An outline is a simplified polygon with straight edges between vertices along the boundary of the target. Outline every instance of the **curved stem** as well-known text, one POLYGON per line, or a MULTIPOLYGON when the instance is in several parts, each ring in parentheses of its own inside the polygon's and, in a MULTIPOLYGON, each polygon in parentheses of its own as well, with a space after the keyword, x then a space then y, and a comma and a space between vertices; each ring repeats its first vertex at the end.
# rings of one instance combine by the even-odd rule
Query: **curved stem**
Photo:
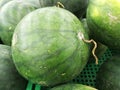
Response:
POLYGON ((92 49, 92 53, 96 61, 96 64, 98 64, 98 59, 95 53, 96 47, 97 49, 97 44, 93 39, 89 40, 84 39, 84 37, 82 33, 80 32, 78 33, 78 37, 81 41, 82 40, 87 43, 93 43, 94 44, 94 48, 92 49))
POLYGON ((93 43, 94 44, 94 48, 92 49, 92 53, 96 61, 96 64, 98 64, 98 59, 95 53, 96 47, 97 49, 97 44, 93 39, 89 40, 87 40, 83 39, 84 42, 89 43, 93 43))

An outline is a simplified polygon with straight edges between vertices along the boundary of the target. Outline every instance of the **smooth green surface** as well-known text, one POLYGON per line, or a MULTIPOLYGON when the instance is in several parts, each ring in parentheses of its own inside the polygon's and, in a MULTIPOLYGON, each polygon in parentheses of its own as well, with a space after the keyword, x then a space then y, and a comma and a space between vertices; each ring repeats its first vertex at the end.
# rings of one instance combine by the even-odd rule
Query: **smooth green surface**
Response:
POLYGON ((94 39, 99 41, 100 42, 104 44, 110 48, 118 50, 120 50, 120 0, 101 0, 103 1, 99 0, 90 0, 87 11, 87 20, 88 26, 92 33, 94 39))
POLYGON ((84 36, 84 38, 88 39, 88 36, 83 28, 83 27, 79 20, 73 14, 66 10, 60 8, 54 7, 45 7, 47 8, 42 8, 35 11, 26 16, 17 26, 13 37, 12 46, 12 53, 14 61, 15 64, 19 72, 26 78, 34 83, 40 84, 41 85, 48 86, 55 85, 61 83, 66 82, 72 79, 76 76, 82 71, 86 64, 88 59, 89 53, 89 44, 87 44, 82 40, 78 39, 78 32, 81 32, 84 36))
POLYGON ((37 8, 33 5, 29 3, 22 1, 16 0, 12 0, 14 1, 10 1, 1 8, 0 13, 0 34, 1 40, 2 40, 4 44, 9 45, 11 45, 11 41, 14 30, 16 26, 23 17, 32 11, 36 9, 37 8))
POLYGON ((12 60, 11 54, 11 50, 10 46, 2 45, 0 43, 0 90, 25 90, 26 89, 27 81, 28 80, 26 80, 18 74, 18 73, 12 60))
POLYGON ((120 73, 120 56, 118 55, 114 55, 116 56, 113 56, 105 62, 103 63, 99 70, 97 74, 96 85, 96 87, 100 90, 120 90, 120 75, 119 77, 120 73))
POLYGON ((50 89, 51 90, 98 90, 94 88, 86 85, 78 84, 65 84, 63 85, 57 86, 50 89))

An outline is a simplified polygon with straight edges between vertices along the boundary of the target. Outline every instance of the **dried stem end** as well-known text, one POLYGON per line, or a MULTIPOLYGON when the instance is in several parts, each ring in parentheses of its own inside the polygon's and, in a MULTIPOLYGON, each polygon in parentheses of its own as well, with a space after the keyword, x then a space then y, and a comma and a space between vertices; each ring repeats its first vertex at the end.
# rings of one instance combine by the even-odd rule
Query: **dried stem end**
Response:
POLYGON ((56 6, 61 8, 65 8, 63 4, 61 2, 57 2, 57 5, 56 6))

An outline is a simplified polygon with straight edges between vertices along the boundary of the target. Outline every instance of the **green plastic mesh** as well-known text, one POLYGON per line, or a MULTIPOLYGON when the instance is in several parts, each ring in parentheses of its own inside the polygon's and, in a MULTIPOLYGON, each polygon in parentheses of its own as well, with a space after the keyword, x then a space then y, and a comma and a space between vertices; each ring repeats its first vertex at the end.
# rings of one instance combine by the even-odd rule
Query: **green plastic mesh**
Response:
MULTIPOLYGON (((95 60, 93 59, 89 60, 91 61, 89 62, 88 63, 81 73, 79 74, 81 75, 79 75, 69 83, 80 83, 86 85, 88 85, 93 87, 97 86, 95 85, 96 83, 96 76, 97 72, 102 64, 102 63, 108 59, 112 56, 116 54, 119 54, 120 52, 115 50, 111 50, 110 49, 106 50, 106 51, 103 55, 103 56, 99 58, 99 64, 97 65, 95 64, 95 60)), ((47 90, 47 88, 43 87, 42 87, 39 85, 32 84, 30 81, 27 86, 26 90, 47 90)))
MULTIPOLYGON (((112 54, 110 50, 107 50, 106 53, 105 52, 103 56, 99 58, 99 64, 97 65, 94 63, 88 63, 84 69, 81 73, 77 78, 73 79, 73 82, 76 82, 91 86, 95 87, 96 78, 96 74, 99 68, 103 62, 112 56, 112 54)), ((94 60, 93 59, 93 61, 94 61, 94 60)))

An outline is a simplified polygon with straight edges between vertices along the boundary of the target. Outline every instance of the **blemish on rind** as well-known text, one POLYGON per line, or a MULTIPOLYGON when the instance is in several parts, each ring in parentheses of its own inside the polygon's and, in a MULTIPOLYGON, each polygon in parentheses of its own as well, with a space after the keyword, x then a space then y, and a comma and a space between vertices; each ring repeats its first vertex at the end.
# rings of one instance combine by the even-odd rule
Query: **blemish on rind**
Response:
POLYGON ((84 37, 83 33, 79 32, 78 35, 78 37, 81 41, 82 39, 83 41, 84 37))
POLYGON ((17 42, 17 34, 14 34, 14 39, 12 41, 12 46, 14 46, 17 42))
POLYGON ((67 73, 63 73, 61 75, 63 76, 67 73))
POLYGON ((46 85, 48 86, 46 82, 44 81, 40 81, 39 84, 46 85))
POLYGON ((13 28, 10 26, 9 29, 10 30, 13 28))
POLYGON ((51 53, 51 51, 49 50, 46 51, 49 53, 51 53))

